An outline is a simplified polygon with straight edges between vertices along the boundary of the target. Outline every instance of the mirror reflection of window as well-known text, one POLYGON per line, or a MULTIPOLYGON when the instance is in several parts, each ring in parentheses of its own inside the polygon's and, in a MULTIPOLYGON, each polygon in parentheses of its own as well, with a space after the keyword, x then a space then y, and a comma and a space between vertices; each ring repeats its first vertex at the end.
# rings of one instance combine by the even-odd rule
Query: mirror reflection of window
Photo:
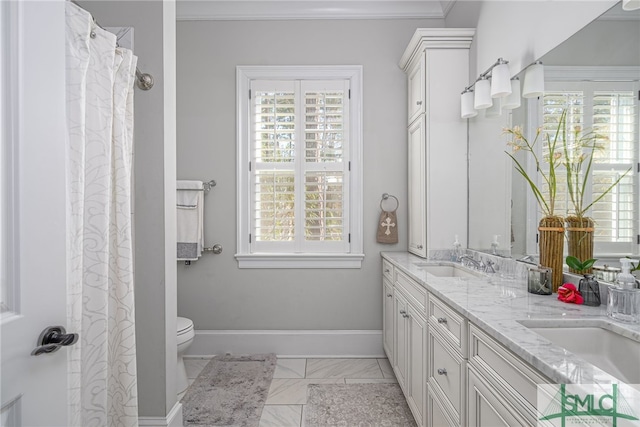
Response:
MULTIPOLYGON (((640 162, 640 144, 638 140, 638 109, 637 104, 638 82, 577 81, 573 82, 547 82, 545 95, 538 100, 542 130, 553 139, 562 110, 567 109, 567 154, 570 159, 588 158, 582 165, 580 180, 586 183, 583 206, 587 206, 600 197, 613 184, 620 179, 619 183, 589 209, 586 214, 595 220, 594 242, 596 255, 623 253, 634 253, 637 237, 640 233, 638 210, 640 187, 638 172, 635 166, 640 162), (594 151, 592 166, 588 168, 589 149, 581 146, 576 136, 583 135, 591 130, 600 136, 598 144, 601 148, 594 151), (573 129, 580 129, 579 133, 572 133, 573 129)), ((566 170, 563 165, 557 171, 557 212, 566 215, 572 208, 567 188, 566 170)), ((543 157, 549 157, 548 149, 542 148, 543 157)))

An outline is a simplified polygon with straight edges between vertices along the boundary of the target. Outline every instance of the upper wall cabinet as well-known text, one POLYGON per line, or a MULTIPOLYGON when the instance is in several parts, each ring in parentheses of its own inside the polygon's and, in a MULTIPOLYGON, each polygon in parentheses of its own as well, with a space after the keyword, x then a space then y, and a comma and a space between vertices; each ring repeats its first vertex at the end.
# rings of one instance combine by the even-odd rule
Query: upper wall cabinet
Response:
POLYGON ((460 93, 469 82, 469 50, 475 31, 471 29, 417 29, 400 61, 400 67, 407 73, 408 103, 408 169, 409 205, 408 217, 409 251, 421 257, 429 257, 429 250, 450 249, 457 235, 460 241, 467 242, 467 121, 460 118, 460 93))
POLYGON ((407 71, 408 85, 408 124, 413 123, 421 114, 425 112, 425 101, 424 103, 425 93, 424 87, 425 85, 425 65, 423 60, 419 60, 414 62, 413 66, 407 71))

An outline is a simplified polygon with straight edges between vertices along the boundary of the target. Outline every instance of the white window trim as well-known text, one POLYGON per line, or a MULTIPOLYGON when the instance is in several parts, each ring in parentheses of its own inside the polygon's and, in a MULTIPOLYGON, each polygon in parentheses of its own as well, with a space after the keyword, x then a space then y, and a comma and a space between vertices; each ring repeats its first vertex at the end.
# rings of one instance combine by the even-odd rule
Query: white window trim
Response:
POLYGON ((362 116, 362 66, 236 66, 237 132, 237 212, 238 216, 237 235, 237 252, 235 256, 239 268, 360 268, 364 258, 363 247, 363 162, 362 137, 363 133, 362 116), (250 200, 250 174, 248 168, 250 157, 248 140, 249 136, 249 115, 250 101, 248 97, 251 79, 272 79, 276 80, 301 78, 319 80, 325 80, 338 78, 350 80, 351 99, 350 118, 350 151, 349 158, 351 162, 349 197, 350 203, 350 252, 342 254, 302 253, 251 253, 249 240, 250 220, 249 214, 250 200))

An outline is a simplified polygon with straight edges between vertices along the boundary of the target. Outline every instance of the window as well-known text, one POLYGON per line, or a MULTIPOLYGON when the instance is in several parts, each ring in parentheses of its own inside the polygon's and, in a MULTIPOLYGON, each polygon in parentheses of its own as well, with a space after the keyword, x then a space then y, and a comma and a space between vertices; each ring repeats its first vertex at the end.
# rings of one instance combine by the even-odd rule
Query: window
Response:
MULTIPOLYGON (((611 191, 595 203, 587 214, 593 218, 596 224, 594 235, 594 251, 598 254, 637 254, 640 231, 639 205, 640 191, 638 170, 640 146, 638 140, 638 120, 640 112, 637 105, 638 85, 634 82, 607 82, 583 81, 579 82, 547 82, 545 94, 540 100, 542 130, 554 134, 562 110, 567 108, 567 129, 578 127, 586 131, 591 130, 604 137, 601 149, 596 150, 590 172, 586 176, 586 161, 583 165, 581 178, 586 184, 583 206, 587 206, 599 197, 628 170, 630 170, 611 191)), ((558 189, 556 211, 564 216, 571 208, 564 165, 557 170, 558 189)), ((567 136, 570 156, 580 154, 572 139, 574 135, 569 132, 567 136)), ((547 157, 550 153, 543 151, 543 156, 547 157)))
POLYGON ((238 207, 240 220, 238 230, 238 260, 240 268, 359 268, 362 260, 361 121, 361 67, 238 67, 238 207))

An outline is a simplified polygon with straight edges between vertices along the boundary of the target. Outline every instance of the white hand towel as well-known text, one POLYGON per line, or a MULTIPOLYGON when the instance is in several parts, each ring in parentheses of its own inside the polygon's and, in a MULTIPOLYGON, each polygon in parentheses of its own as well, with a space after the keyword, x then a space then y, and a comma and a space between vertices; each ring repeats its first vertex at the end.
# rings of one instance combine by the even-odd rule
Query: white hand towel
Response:
POLYGON ((203 214, 204 194, 202 181, 177 181, 177 188, 176 202, 177 206, 177 260, 193 261, 198 259, 202 254, 202 249, 204 245, 203 214))

